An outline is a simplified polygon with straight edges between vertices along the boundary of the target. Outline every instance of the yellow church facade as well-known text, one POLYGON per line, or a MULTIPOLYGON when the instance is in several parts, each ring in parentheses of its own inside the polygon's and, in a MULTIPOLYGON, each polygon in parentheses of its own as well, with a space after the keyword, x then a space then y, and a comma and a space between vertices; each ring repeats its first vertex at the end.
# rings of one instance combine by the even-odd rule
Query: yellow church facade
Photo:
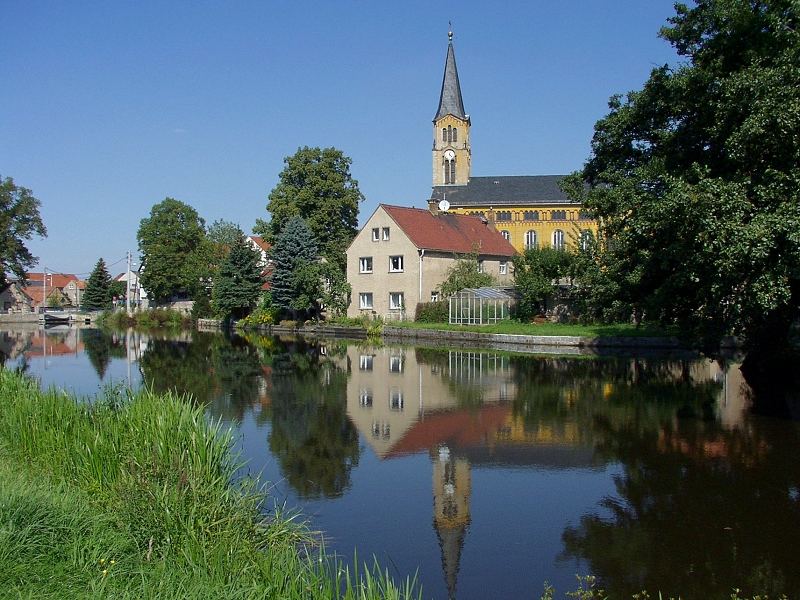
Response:
POLYGON ((551 247, 561 249, 582 244, 587 236, 597 234, 597 223, 587 215, 580 203, 573 202, 561 189, 560 184, 565 175, 508 176, 472 177, 471 170, 470 116, 465 112, 452 41, 452 31, 450 34, 438 109, 433 121, 433 158, 432 162, 433 186, 429 205, 432 211, 441 210, 480 216, 497 229, 520 254, 530 247, 551 247))

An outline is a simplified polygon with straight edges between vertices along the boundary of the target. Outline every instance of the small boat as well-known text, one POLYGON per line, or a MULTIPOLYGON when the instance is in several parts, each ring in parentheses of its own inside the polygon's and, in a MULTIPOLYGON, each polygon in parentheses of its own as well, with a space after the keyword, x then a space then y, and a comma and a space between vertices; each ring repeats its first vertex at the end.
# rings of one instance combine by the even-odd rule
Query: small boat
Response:
POLYGON ((45 326, 64 325, 70 323, 70 315, 67 313, 53 313, 47 312, 42 315, 42 319, 45 326))

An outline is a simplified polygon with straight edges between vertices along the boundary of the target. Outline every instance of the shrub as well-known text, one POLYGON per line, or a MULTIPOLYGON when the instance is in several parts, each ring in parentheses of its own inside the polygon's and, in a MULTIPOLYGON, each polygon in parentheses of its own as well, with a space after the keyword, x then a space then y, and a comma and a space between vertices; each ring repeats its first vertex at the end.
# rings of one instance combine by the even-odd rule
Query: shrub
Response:
POLYGON ((444 301, 421 303, 417 303, 415 321, 417 322, 440 323, 446 323, 449 319, 449 302, 445 299, 444 301))

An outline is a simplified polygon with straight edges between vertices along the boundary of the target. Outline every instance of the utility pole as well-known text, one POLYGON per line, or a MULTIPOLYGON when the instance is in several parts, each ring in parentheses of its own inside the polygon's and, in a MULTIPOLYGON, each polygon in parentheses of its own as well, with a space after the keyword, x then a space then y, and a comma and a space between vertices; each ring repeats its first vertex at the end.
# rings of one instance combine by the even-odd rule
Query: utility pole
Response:
POLYGON ((127 261, 126 284, 126 313, 129 317, 132 315, 130 298, 131 292, 131 254, 130 249, 127 253, 127 261))

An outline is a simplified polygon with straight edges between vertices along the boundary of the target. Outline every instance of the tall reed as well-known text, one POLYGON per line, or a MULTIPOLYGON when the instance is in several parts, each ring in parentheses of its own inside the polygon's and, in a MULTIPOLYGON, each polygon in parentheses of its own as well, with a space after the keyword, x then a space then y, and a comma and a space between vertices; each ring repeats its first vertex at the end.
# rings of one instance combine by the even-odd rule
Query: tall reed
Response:
POLYGON ((399 586, 377 567, 353 574, 319 548, 314 538, 298 520, 275 511, 266 512, 255 481, 234 481, 237 464, 231 451, 231 434, 205 418, 204 412, 185 398, 171 394, 109 392, 97 401, 81 401, 56 390, 41 391, 35 382, 14 373, 0 370, 0 458, 5 464, 0 475, 0 572, 0 596, 71 597, 98 596, 160 598, 408 598, 420 594, 412 579, 399 586), (44 538, 29 533, 44 523, 44 538), (41 539, 61 539, 59 544, 43 543, 41 539))

